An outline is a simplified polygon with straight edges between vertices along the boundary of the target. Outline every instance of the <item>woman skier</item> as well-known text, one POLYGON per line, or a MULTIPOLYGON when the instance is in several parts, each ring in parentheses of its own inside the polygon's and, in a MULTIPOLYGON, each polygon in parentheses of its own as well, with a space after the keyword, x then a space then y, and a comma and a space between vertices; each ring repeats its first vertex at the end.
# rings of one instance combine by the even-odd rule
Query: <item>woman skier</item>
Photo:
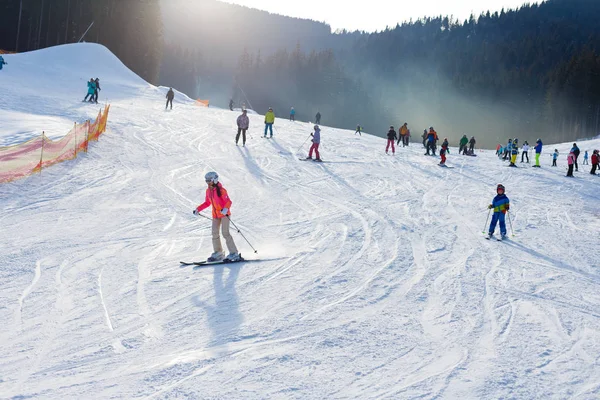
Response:
POLYGON ((243 260, 237 249, 232 236, 229 231, 230 227, 230 209, 232 202, 229 197, 227 192, 220 183, 217 172, 208 172, 205 176, 205 180, 208 186, 206 190, 205 201, 193 210, 193 215, 199 215, 200 212, 212 205, 212 242, 214 251, 207 260, 209 262, 221 261, 228 262, 235 262, 243 260), (227 247, 230 253, 227 257, 225 257, 219 234, 220 229, 226 242, 227 247))
POLYGON ((314 125, 314 133, 311 133, 312 138, 312 144, 310 148, 308 157, 306 158, 307 160, 312 159, 313 150, 314 150, 316 157, 314 161, 321 162, 320 155, 318 150, 320 143, 320 129, 318 125, 314 125))

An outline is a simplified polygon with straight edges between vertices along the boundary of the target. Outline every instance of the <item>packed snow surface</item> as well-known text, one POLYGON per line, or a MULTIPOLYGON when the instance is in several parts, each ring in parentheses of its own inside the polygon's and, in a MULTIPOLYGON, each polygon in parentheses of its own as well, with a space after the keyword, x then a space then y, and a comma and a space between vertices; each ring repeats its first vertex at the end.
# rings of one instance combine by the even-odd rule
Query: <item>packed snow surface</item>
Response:
MULTIPOLYGON (((199 107, 177 92, 173 111, 164 111, 166 88, 156 88, 141 80, 101 46, 82 43, 5 57, 8 63, 0 73, 0 145, 18 143, 46 130, 58 138, 75 123, 96 116, 100 106, 82 103, 88 78, 101 78, 100 103, 108 99, 111 105, 107 133, 85 154, 28 178, 0 186, 0 398, 81 399, 136 398, 155 399, 374 398, 391 399, 589 399, 600 398, 600 179, 581 164, 584 149, 600 148, 600 140, 581 142, 580 169, 573 178, 565 178, 567 144, 545 146, 540 169, 521 163, 510 169, 490 151, 477 151, 477 157, 459 156, 453 147, 445 168, 438 167, 438 157, 426 157, 418 141, 387 156, 383 138, 323 126, 320 163, 305 161, 312 124, 286 121, 287 110, 277 110, 274 139, 262 139, 263 116, 251 114, 247 147, 234 145, 236 111, 199 107), (232 220, 258 251, 257 255, 234 229, 235 242, 245 257, 262 261, 196 268, 180 266, 179 262, 205 259, 212 251, 209 221, 191 214, 204 199, 204 173, 216 170, 233 201, 232 220), (511 203, 509 240, 500 242, 483 239, 488 208, 498 183, 505 184, 511 203), (558 168, 549 167, 553 148, 561 152, 558 168)), ((452 136, 437 125, 439 136, 452 136)))

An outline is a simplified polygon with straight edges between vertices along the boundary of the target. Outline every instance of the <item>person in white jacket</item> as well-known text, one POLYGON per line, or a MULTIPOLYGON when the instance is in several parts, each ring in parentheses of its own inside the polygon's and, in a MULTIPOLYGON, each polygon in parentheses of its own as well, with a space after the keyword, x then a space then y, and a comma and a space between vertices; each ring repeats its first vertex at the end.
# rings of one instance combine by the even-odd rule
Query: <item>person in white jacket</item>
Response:
POLYGON ((530 147, 527 141, 525 141, 522 147, 522 156, 521 163, 525 162, 524 161, 524 158, 527 158, 527 163, 531 162, 529 160, 528 152, 530 148, 530 147))

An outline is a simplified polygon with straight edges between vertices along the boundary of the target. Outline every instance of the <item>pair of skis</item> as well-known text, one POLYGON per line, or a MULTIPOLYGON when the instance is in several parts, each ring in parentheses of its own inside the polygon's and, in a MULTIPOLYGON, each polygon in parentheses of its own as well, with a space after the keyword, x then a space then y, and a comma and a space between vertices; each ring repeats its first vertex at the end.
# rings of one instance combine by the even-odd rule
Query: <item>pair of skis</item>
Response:
POLYGON ((180 261, 181 266, 191 266, 189 265, 198 266, 206 266, 210 265, 227 264, 231 264, 243 262, 256 262, 261 260, 255 259, 247 260, 245 259, 240 256, 240 259, 235 261, 231 261, 226 259, 215 261, 194 261, 190 262, 180 261))

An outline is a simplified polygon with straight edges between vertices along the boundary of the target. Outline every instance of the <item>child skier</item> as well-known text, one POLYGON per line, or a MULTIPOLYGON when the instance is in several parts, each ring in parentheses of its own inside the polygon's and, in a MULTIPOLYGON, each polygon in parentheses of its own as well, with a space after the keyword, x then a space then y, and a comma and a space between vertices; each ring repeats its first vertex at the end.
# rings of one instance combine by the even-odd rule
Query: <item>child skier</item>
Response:
POLYGON ((232 236, 229 231, 230 225, 230 209, 232 202, 229 197, 227 192, 220 183, 217 172, 208 172, 205 176, 205 180, 208 185, 205 196, 205 201, 193 210, 193 215, 199 215, 200 212, 212 205, 212 242, 214 251, 207 260, 209 262, 219 261, 232 262, 242 261, 243 259, 237 249, 232 236), (224 254, 219 234, 220 227, 227 246, 230 253, 226 258, 224 254))
POLYGON ((559 154, 558 150, 556 148, 555 150, 552 157, 553 157, 553 161, 552 166, 555 167, 557 166, 557 164, 556 162, 558 158, 559 154))
POLYGON ((494 234, 498 221, 500 225, 501 238, 497 240, 501 240, 506 239, 506 232, 505 215, 508 211, 510 207, 509 198, 505 194, 505 187, 501 184, 497 184, 497 195, 493 198, 492 204, 488 205, 488 209, 493 209, 493 214, 491 223, 489 229, 488 235, 485 239, 490 239, 494 234))
POLYGON ((395 130, 393 126, 390 126, 390 128, 387 134, 388 141, 387 142, 386 150, 385 151, 388 155, 388 151, 391 144, 392 151, 392 154, 395 154, 395 150, 394 143, 397 138, 397 136, 395 130))
POLYGON ((447 138, 444 138, 444 140, 442 144, 440 152, 441 160, 439 164, 439 165, 444 166, 445 166, 446 157, 446 153, 448 150, 449 143, 447 138))
POLYGON ((315 152, 316 157, 314 161, 321 162, 320 155, 318 150, 320 143, 320 129, 318 125, 314 125, 314 133, 311 133, 311 136, 313 136, 312 143, 313 143, 310 148, 308 157, 306 158, 307 160, 312 159, 313 149, 315 152))
POLYGON ((575 160, 576 158, 574 153, 573 150, 571 150, 567 157, 568 165, 568 171, 566 176, 569 177, 573 177, 573 169, 575 162, 575 160))
POLYGON ((584 154, 584 160, 582 165, 589 165, 588 162, 588 151, 586 150, 584 154))

